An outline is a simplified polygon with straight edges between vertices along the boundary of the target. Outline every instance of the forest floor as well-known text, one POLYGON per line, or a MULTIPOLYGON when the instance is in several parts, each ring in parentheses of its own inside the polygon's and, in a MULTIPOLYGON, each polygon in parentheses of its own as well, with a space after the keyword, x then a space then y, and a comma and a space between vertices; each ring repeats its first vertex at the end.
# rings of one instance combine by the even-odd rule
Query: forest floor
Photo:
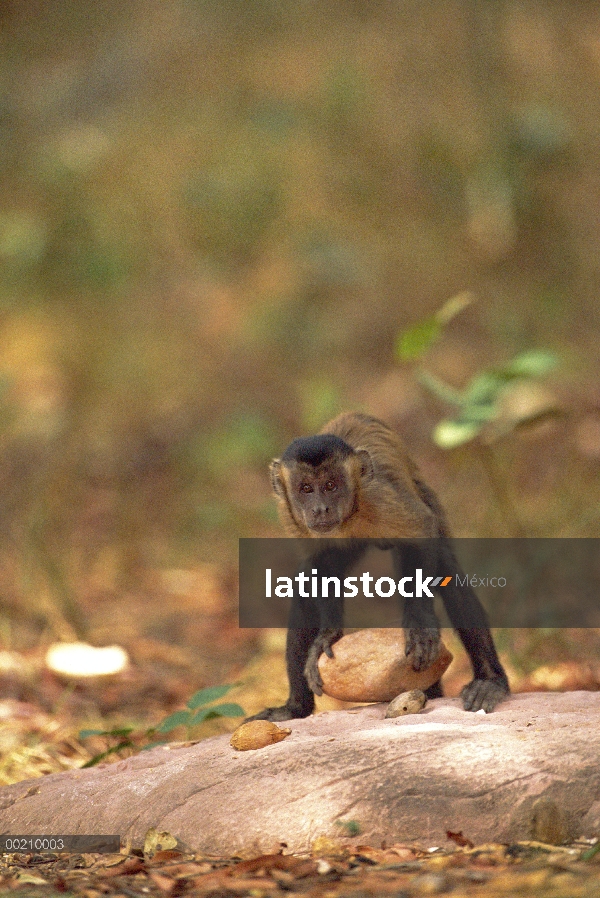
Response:
POLYGON ((430 895, 483 896, 487 898, 529 895, 550 898, 593 898, 600 895, 600 843, 557 847, 534 842, 520 842, 509 845, 457 845, 466 840, 453 832, 448 847, 422 847, 398 844, 384 849, 361 845, 349 854, 329 839, 314 845, 312 856, 303 857, 281 854, 271 854, 248 858, 213 858, 194 856, 172 849, 110 855, 76 854, 9 854, 0 859, 0 895, 7 895, 16 889, 20 895, 73 895, 94 898, 101 896, 176 896, 188 894, 226 898, 245 895, 254 898, 301 895, 319 898, 366 898, 370 896, 392 896, 396 898, 430 895))

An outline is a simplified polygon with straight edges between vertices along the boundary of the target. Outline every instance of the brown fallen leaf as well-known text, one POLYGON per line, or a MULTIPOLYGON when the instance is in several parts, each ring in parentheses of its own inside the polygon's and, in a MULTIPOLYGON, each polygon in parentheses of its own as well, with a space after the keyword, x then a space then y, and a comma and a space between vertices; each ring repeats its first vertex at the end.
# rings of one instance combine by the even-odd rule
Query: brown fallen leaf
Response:
POLYGON ((128 855, 125 854, 116 854, 112 855, 108 855, 100 856, 95 862, 94 866, 99 869, 117 866, 123 863, 128 855))
POLYGON ((196 888, 202 894, 214 892, 217 893, 225 891, 225 871, 215 871, 215 872, 193 877, 185 877, 185 881, 186 891, 193 893, 196 888))
POLYGON ((151 860, 152 866, 157 866, 162 865, 168 862, 181 859, 184 855, 181 851, 173 849, 164 849, 156 852, 152 857, 146 860, 151 860))
POLYGON ((457 832, 453 832, 449 830, 446 833, 447 838, 452 841, 460 847, 474 848, 474 843, 463 835, 462 831, 457 832))
POLYGON ((195 862, 192 861, 188 862, 176 863, 163 867, 163 872, 166 872, 170 876, 177 879, 185 879, 202 874, 210 873, 214 869, 212 864, 201 862, 195 862))
POLYGON ((423 851, 412 846, 401 843, 395 843, 387 848, 386 850, 393 853, 402 859, 407 858, 407 859, 421 857, 424 853, 423 851))
POLYGON ((259 894, 262 890, 271 891, 278 890, 278 883, 270 877, 264 876, 258 876, 254 877, 248 877, 237 879, 228 879, 226 886, 226 891, 230 891, 238 893, 242 893, 259 894))
POLYGON ((160 891, 166 894, 170 894, 178 881, 154 870, 149 872, 149 877, 160 891))
POLYGON ((122 864, 109 867, 102 869, 98 869, 97 876, 104 878, 110 878, 122 875, 132 875, 140 872, 145 871, 146 867, 143 861, 137 857, 126 857, 122 864))
POLYGON ((410 862, 416 859, 417 853, 412 847, 400 844, 381 849, 366 845, 357 846, 353 851, 354 856, 359 860, 365 860, 373 864, 386 864, 402 862, 410 862))
POLYGON ((290 855, 285 856, 280 853, 262 855, 251 859, 241 861, 227 871, 233 876, 262 870, 267 871, 273 869, 288 869, 296 863, 297 859, 290 855))

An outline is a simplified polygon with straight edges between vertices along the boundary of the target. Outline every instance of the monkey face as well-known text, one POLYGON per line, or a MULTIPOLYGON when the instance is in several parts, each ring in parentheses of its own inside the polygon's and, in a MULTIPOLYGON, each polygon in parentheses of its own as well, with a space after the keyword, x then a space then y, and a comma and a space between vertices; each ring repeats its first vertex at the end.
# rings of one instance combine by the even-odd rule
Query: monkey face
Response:
POLYGON ((307 536, 342 535, 338 532, 358 508, 361 486, 371 479, 373 471, 372 460, 367 450, 355 449, 342 439, 332 434, 320 434, 313 437, 296 439, 288 447, 281 458, 273 460, 270 469, 272 486, 279 503, 280 512, 290 532, 297 536, 307 536))
POLYGON ((294 516, 302 521, 307 529, 316 535, 321 535, 330 533, 343 524, 353 512, 355 490, 348 474, 347 466, 343 463, 325 463, 316 468, 298 463, 289 476, 289 499, 294 516))

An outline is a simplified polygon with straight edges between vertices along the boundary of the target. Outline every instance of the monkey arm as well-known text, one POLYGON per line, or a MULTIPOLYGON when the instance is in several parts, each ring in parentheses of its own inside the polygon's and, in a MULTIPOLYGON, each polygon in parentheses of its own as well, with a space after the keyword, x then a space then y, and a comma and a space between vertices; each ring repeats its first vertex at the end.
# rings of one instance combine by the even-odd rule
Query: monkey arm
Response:
MULTIPOLYGON (((314 709, 314 694, 322 695, 322 683, 318 667, 318 659, 323 651, 333 658, 332 644, 343 635, 343 598, 334 596, 315 599, 295 593, 290 610, 286 647, 286 660, 290 691, 286 705, 266 709, 250 719, 263 719, 279 721, 309 716, 314 709)), ((361 553, 362 549, 355 544, 348 547, 337 543, 334 546, 328 545, 309 556, 301 569, 308 578, 314 567, 320 574, 343 577, 348 567, 361 553)))
POLYGON ((440 591, 446 611, 469 656, 475 678, 464 687, 461 693, 464 708, 468 711, 477 711, 482 709, 489 713, 510 693, 507 676, 498 657, 489 626, 487 615, 477 595, 469 584, 458 586, 458 581, 466 579, 449 541, 443 538, 439 572, 453 575, 451 583, 440 591))
MULTIPOLYGON (((312 641, 308 646, 303 642, 303 652, 288 653, 288 674, 290 681, 290 701, 293 695, 305 695, 305 690, 309 691, 314 706, 314 694, 323 695, 322 682, 318 666, 318 659, 323 652, 333 658, 332 646, 343 634, 344 601, 342 595, 333 594, 309 599, 298 597, 294 598, 290 616, 290 628, 309 625, 314 635, 312 641)), ((313 552, 303 566, 304 573, 308 576, 313 570, 317 570, 320 578, 325 576, 338 578, 341 582, 350 565, 364 553, 365 544, 358 541, 342 541, 338 539, 327 541, 313 552)))
POLYGON ((425 627, 420 626, 416 628, 404 628, 405 638, 405 654, 412 657, 412 666, 414 671, 421 671, 431 666, 438 657, 440 649, 440 632, 439 627, 425 627))
MULTIPOLYGON (((402 623, 405 636, 405 655, 412 655, 412 666, 415 671, 425 670, 437 659, 440 649, 440 630, 432 599, 426 596, 420 598, 408 597, 404 599, 402 623)), ((395 574, 398 579, 403 576, 414 577, 416 567, 423 562, 420 549, 414 545, 408 544, 401 547, 397 545, 392 546, 392 555, 395 574)))
POLYGON ((330 628, 320 630, 309 648, 307 659, 304 669, 304 675, 309 688, 314 693, 319 696, 323 694, 323 685, 318 665, 318 660, 323 651, 328 657, 333 658, 334 656, 331 646, 343 636, 343 629, 330 628))
POLYGON ((283 706, 267 708, 263 711, 247 719, 250 720, 264 719, 272 721, 280 721, 308 717, 314 709, 314 693, 309 687, 304 674, 304 670, 310 650, 319 632, 315 627, 298 627, 302 614, 302 607, 298 608, 295 603, 292 609, 290 617, 290 627, 287 632, 286 653, 286 659, 289 684, 289 697, 283 706), (292 627, 292 623, 297 625, 292 627))
MULTIPOLYGON (((311 692, 319 696, 323 694, 323 685, 318 666, 318 660, 323 651, 332 659, 333 653, 331 646, 343 635, 344 597, 334 595, 321 596, 314 601, 311 624, 318 623, 318 630, 308 650, 303 669, 304 680, 311 692)), ((336 546, 320 551, 310 559, 310 567, 319 570, 321 575, 334 576, 341 580, 352 562, 361 554, 362 550, 355 547, 341 549, 336 546)))
MULTIPOLYGON (((340 628, 343 614, 343 600, 339 598, 316 600, 309 596, 302 596, 296 593, 293 598, 289 616, 286 647, 286 663, 290 691, 285 705, 266 709, 250 719, 265 719, 273 721, 281 721, 309 716, 314 709, 314 693, 322 695, 322 683, 318 669, 318 659, 323 650, 332 657, 331 644, 344 633, 340 628), (340 627, 330 626, 339 622, 340 627)), ((318 567, 319 561, 314 555, 301 568, 308 577, 313 567, 318 567)))
POLYGON ((486 628, 469 629, 457 628, 457 632, 471 660, 475 676, 473 680, 462 689, 461 696, 465 710, 474 712, 482 709, 489 713, 505 698, 510 694, 510 690, 506 674, 498 658, 490 631, 486 628))

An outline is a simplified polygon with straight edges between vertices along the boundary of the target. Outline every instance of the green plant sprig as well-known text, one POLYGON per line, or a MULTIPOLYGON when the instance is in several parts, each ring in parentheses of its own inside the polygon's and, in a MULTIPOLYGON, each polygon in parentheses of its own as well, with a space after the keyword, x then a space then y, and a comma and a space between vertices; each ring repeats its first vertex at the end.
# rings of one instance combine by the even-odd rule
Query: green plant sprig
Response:
POLYGON ((86 729, 80 731, 79 738, 84 739, 94 736, 99 736, 118 741, 106 750, 96 755, 84 764, 83 768, 95 766, 110 755, 126 749, 148 750, 166 742, 165 736, 180 726, 186 726, 188 738, 191 738, 191 729, 210 719, 221 717, 243 717, 246 713, 241 706, 235 703, 212 704, 227 693, 236 683, 220 686, 210 687, 197 691, 188 701, 185 708, 168 716, 155 727, 136 733, 134 727, 116 728, 108 730, 86 729))

